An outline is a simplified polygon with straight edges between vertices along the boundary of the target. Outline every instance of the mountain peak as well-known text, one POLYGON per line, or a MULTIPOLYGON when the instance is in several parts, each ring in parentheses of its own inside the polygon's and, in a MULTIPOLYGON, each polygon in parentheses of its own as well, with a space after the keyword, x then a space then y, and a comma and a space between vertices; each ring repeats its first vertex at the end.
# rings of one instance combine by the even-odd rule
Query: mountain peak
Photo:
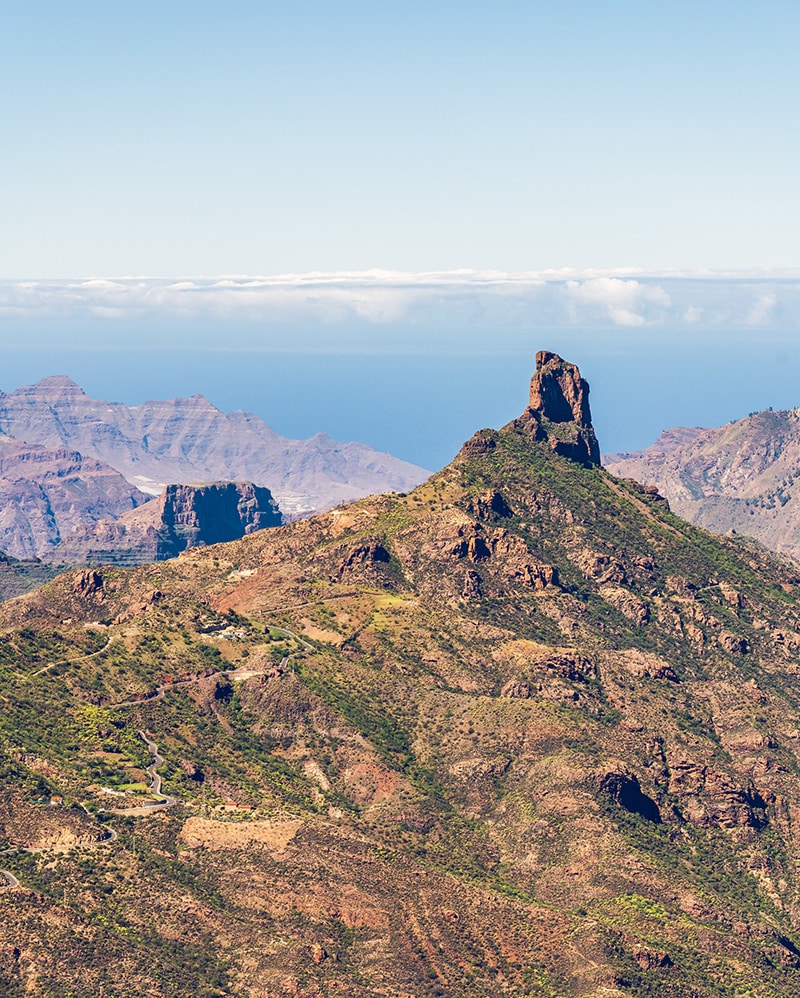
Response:
POLYGON ((564 360, 557 354, 542 350, 536 354, 536 369, 531 382, 529 408, 553 423, 575 422, 580 427, 591 428, 591 416, 588 398, 589 394, 589 384, 581 377, 578 367, 564 360))
POLYGON ((60 397, 85 397, 85 393, 81 387, 67 375, 53 375, 41 379, 32 386, 18 390, 39 396, 60 397))
POLYGON ((589 385, 581 376, 577 366, 566 361, 557 354, 543 350, 536 354, 536 369, 531 381, 529 406, 521 419, 537 440, 547 440, 555 452, 584 465, 591 466, 600 464, 599 448, 592 425, 589 401, 589 385))

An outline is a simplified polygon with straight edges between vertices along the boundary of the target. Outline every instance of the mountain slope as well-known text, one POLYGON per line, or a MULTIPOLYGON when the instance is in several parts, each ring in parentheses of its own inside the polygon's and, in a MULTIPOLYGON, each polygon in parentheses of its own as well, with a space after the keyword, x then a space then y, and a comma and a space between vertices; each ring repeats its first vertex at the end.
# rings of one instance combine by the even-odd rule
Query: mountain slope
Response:
POLYGON ((585 384, 573 366, 540 353, 529 408, 502 430, 475 433, 451 465, 409 494, 370 498, 326 514, 127 572, 113 569, 62 576, 38 592, 3 605, 0 830, 9 846, 45 849, 9 855, 1 862, 22 885, 0 892, 5 934, 0 949, 0 977, 9 995, 63 993, 78 978, 89 993, 178 995, 537 996, 792 996, 800 989, 798 870, 800 795, 800 580, 792 564, 729 538, 715 538, 675 517, 660 498, 599 468, 585 384), (149 816, 127 812, 142 798, 152 743, 161 755, 165 798, 149 816), (119 838, 102 842, 108 811, 125 812, 109 819, 119 838), (64 798, 64 807, 35 804, 48 795, 64 798))
POLYGON ((427 471, 359 443, 338 443, 323 433, 306 440, 291 440, 277 434, 256 416, 245 412, 223 413, 201 396, 128 406, 91 399, 69 378, 57 376, 0 396, 0 429, 11 436, 51 448, 70 447, 107 463, 121 472, 133 485, 157 495, 165 484, 226 480, 245 480, 270 489, 286 514, 306 512, 372 493, 389 490, 406 491, 426 477, 427 471))
POLYGON ((37 559, 16 559, 0 552, 0 601, 24 594, 43 585, 68 568, 66 564, 45 563, 37 559))
POLYGON ((800 559, 800 467, 800 410, 778 411, 766 410, 717 429, 667 431, 653 446, 642 452, 604 456, 604 464, 612 474, 654 484, 668 498, 674 511, 692 522, 718 533, 732 530, 752 536, 772 549, 800 559), (676 435, 683 435, 676 444, 676 435))

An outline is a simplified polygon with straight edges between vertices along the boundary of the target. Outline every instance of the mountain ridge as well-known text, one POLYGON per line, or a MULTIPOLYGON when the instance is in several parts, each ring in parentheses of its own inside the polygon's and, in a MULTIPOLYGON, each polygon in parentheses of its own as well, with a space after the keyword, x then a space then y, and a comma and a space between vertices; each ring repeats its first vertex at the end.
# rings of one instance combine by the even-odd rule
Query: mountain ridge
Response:
POLYGON ((40 445, 24 443, 5 435, 0 435, 0 549, 17 558, 52 558, 61 539, 76 530, 104 518, 114 518, 145 503, 149 497, 133 486, 117 471, 102 461, 85 457, 76 450, 65 447, 50 449, 40 445))
POLYGON ((604 464, 613 474, 653 483, 668 498, 674 510, 693 523, 719 533, 733 530, 753 537, 770 548, 800 560, 800 484, 796 484, 800 471, 800 409, 778 411, 766 410, 714 429, 665 431, 681 438, 664 444, 664 436, 645 451, 604 456, 604 464))
POLYGON ((303 513, 387 488, 405 492, 429 474, 425 470, 356 442, 339 443, 320 433, 304 441, 281 437, 258 417, 242 410, 226 415, 201 395, 133 405, 93 400, 67 376, 53 376, 0 396, 0 429, 11 436, 51 448, 69 446, 118 470, 136 487, 156 495, 165 484, 185 484, 191 481, 246 480, 269 488, 287 514, 303 513))
POLYGON ((166 486, 160 496, 112 520, 101 519, 62 538, 52 553, 52 558, 63 563, 83 566, 116 565, 131 566, 176 557, 189 547, 227 542, 261 529, 273 528, 282 525, 282 516, 268 489, 245 482, 216 482, 166 486))

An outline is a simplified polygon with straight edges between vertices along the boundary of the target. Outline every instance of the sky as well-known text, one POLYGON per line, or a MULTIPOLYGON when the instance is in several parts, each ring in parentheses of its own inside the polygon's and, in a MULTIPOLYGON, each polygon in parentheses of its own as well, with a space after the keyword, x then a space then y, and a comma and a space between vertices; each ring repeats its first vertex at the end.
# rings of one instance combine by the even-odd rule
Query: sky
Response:
POLYGON ((798 58, 799 5, 787 2, 503 2, 238 2, 30 2, 0 5, 0 340, 3 390, 54 373, 68 373, 98 396, 132 402, 200 391, 224 409, 249 408, 290 436, 320 431, 369 442, 432 468, 448 458, 463 436, 519 412, 537 348, 559 348, 591 375, 597 429, 606 450, 643 446, 667 425, 723 422, 756 408, 800 405, 794 383, 800 315, 798 58))
POLYGON ((0 271, 5 277, 170 276, 387 269, 418 271, 469 268, 520 271, 558 267, 732 268, 798 265, 798 110, 800 6, 787 0, 677 0, 671 4, 534 0, 524 2, 296 0, 231 1, 139 0, 135 4, 50 0, 2 4, 0 209, 3 225, 0 271))

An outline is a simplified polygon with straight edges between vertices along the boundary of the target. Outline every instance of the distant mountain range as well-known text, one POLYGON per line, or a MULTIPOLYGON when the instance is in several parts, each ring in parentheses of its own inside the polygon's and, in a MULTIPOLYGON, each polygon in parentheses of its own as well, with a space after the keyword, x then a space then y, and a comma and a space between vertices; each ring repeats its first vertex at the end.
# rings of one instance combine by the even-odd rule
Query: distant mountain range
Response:
POLYGON ((322 432, 307 440, 293 440, 277 434, 258 417, 247 412, 223 413, 201 395, 131 406, 92 399, 70 378, 55 375, 0 397, 0 455, 0 549, 17 558, 54 558, 54 547, 72 541, 99 521, 114 521, 161 493, 167 485, 236 481, 270 489, 286 519, 378 492, 407 491, 429 476, 426 470, 359 443, 339 443, 322 432))
POLYGON ((224 414, 201 395, 131 406, 92 399, 74 382, 65 376, 53 376, 0 397, 0 430, 15 438, 50 448, 69 447, 116 468, 132 485, 155 496, 167 484, 225 480, 247 480, 270 489, 286 515, 308 512, 378 491, 407 491, 430 475, 428 471, 360 443, 339 443, 322 432, 304 441, 280 436, 255 415, 242 411, 224 414))
POLYGON ((113 520, 102 519, 64 538, 53 553, 60 561, 75 565, 115 564, 129 566, 171 558, 190 547, 221 543, 238 539, 256 530, 281 525, 282 518, 268 489, 245 482, 219 482, 202 485, 168 485, 161 495, 113 520))
POLYGON ((673 510, 689 521, 718 533, 734 531, 752 536, 771 549, 800 559, 800 408, 786 411, 762 411, 715 429, 679 428, 665 431, 652 446, 642 451, 604 455, 603 465, 615 475, 653 484, 667 497, 673 510))

